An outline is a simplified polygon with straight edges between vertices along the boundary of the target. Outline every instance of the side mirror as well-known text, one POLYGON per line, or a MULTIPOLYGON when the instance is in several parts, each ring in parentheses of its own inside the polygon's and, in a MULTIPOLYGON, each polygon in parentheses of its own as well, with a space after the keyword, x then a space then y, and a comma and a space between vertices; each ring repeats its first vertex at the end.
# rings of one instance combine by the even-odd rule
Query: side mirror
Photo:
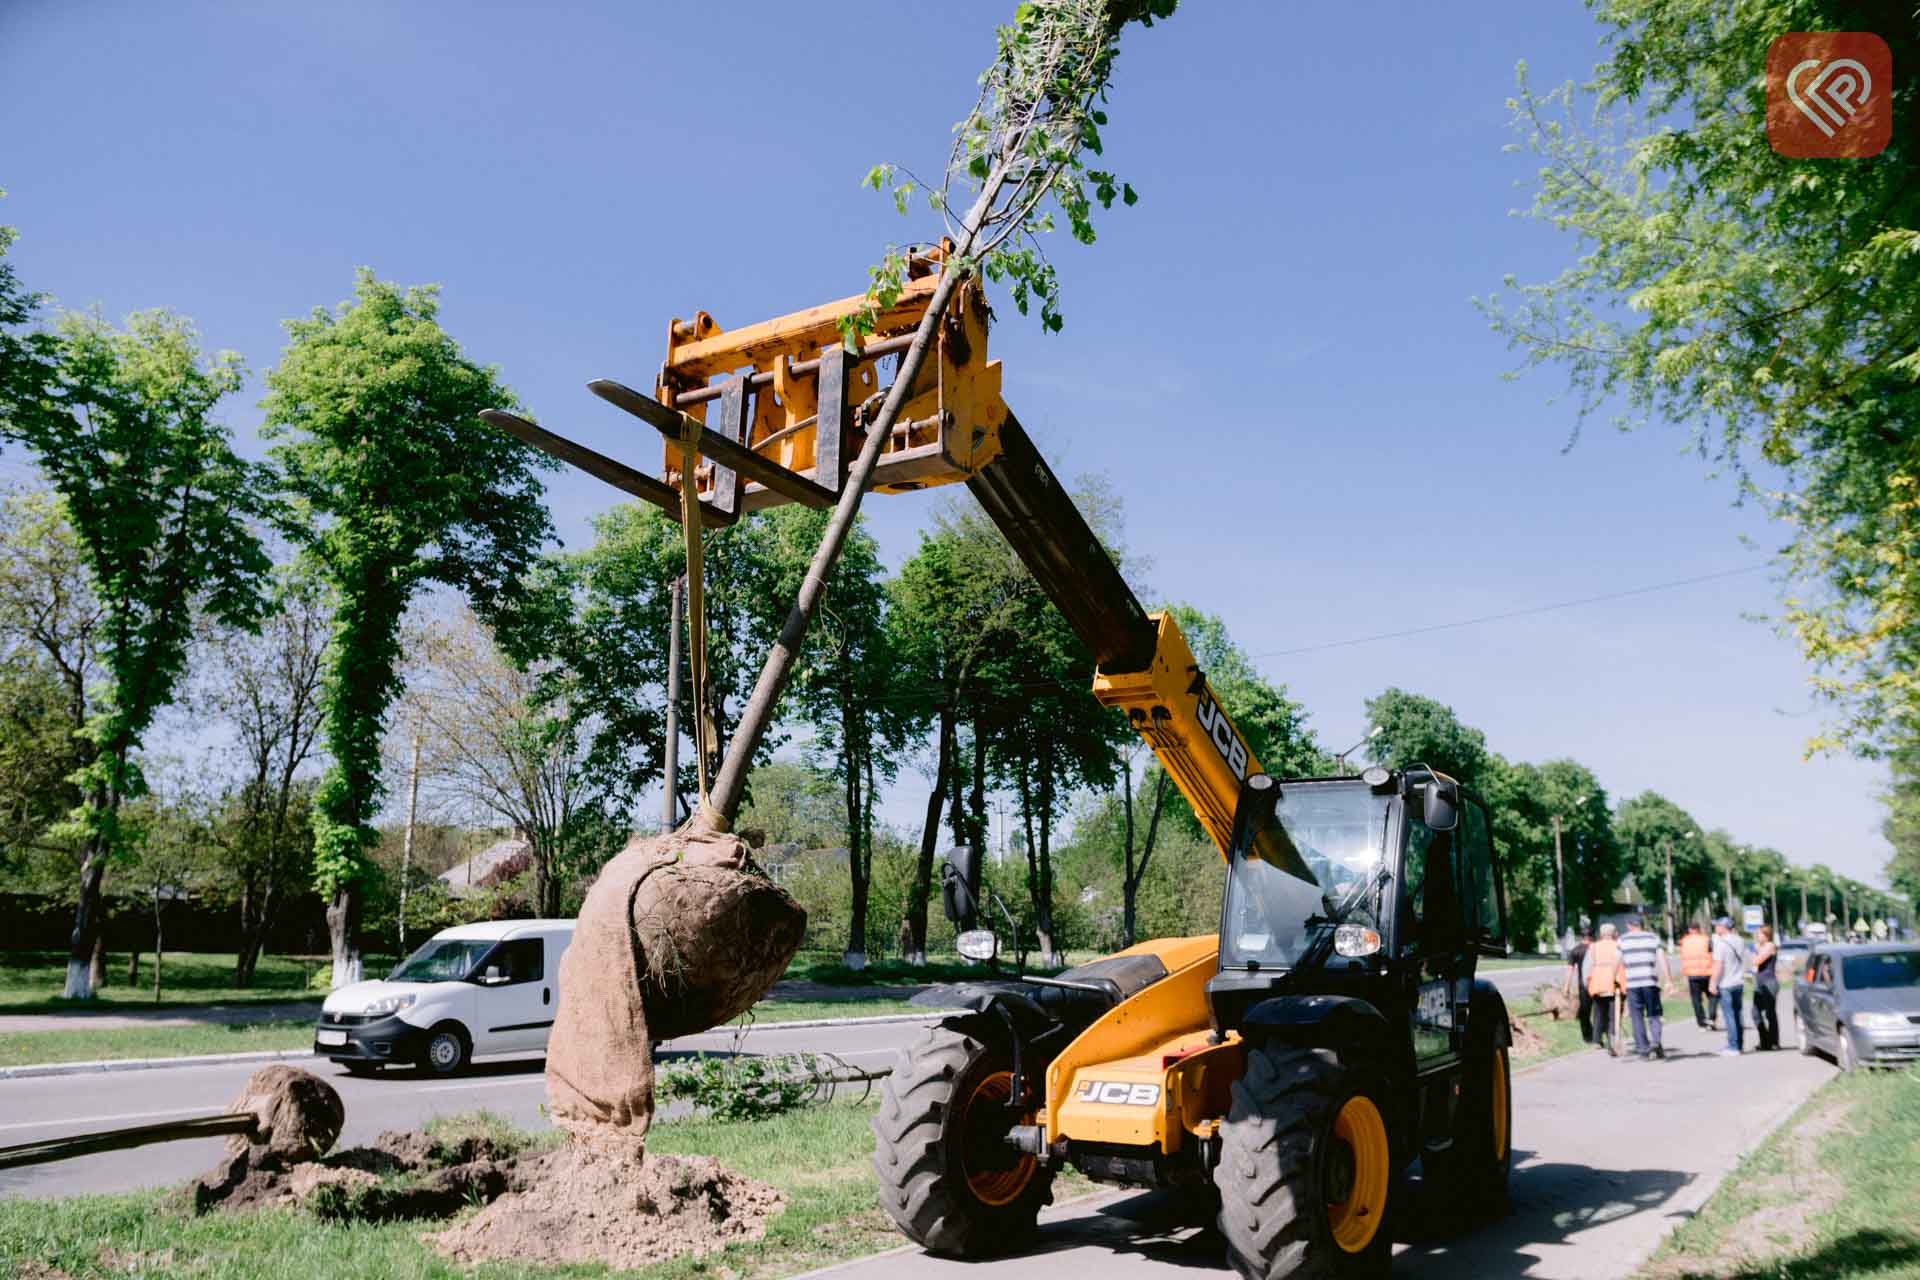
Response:
POLYGON ((975 851, 970 846, 951 849, 941 871, 941 891, 943 912, 951 923, 964 930, 973 923, 978 911, 979 866, 975 851))
POLYGON ((1454 830, 1458 823, 1457 799, 1458 793, 1456 784, 1438 779, 1431 779, 1422 787, 1423 821, 1428 829, 1437 832, 1454 830))
POLYGON ((488 966, 484 971, 481 978, 482 984, 493 985, 501 983, 505 980, 505 976, 497 966, 488 966))
POLYGON ((977 929, 961 932, 956 939, 956 948, 960 955, 968 959, 983 962, 993 961, 997 954, 997 936, 989 929, 977 929))

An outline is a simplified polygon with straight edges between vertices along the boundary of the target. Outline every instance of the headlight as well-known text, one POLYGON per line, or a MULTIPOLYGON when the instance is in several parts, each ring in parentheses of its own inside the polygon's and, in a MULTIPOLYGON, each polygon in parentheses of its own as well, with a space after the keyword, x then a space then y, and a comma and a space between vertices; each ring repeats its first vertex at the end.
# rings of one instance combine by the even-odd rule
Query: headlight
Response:
POLYGON ((382 997, 368 1004, 363 1012, 368 1015, 381 1015, 395 1013, 414 1004, 417 996, 410 993, 382 997))
POLYGON ((1381 949, 1381 938, 1375 930, 1360 925, 1342 925, 1337 928, 1335 936, 1335 950, 1341 956, 1355 958, 1370 956, 1381 949))
POLYGON ((1851 1022, 1857 1029, 1873 1031, 1890 1031, 1907 1029, 1910 1025, 1907 1015, 1872 1012, 1862 1012, 1852 1015, 1851 1022))

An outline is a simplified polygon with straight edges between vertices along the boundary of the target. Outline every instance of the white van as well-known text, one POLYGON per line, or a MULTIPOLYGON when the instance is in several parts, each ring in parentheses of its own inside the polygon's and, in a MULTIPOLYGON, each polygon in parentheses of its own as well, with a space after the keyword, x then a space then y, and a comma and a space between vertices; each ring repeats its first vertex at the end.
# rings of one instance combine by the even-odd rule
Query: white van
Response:
POLYGON ((360 1075, 389 1064, 413 1065, 444 1076, 460 1072, 475 1055, 545 1050, 558 1005, 558 964, 574 933, 573 920, 519 920, 462 925, 436 934, 383 980, 364 981, 335 990, 326 997, 315 1031, 314 1051, 360 1075))

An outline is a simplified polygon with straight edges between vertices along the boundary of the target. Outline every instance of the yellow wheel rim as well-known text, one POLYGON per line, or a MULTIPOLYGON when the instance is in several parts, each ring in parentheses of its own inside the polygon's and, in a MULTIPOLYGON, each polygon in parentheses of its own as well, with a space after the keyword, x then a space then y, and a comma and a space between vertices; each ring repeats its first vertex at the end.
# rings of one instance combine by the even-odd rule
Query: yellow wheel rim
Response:
POLYGON ((1329 1228, 1336 1244, 1346 1253, 1361 1253, 1372 1243, 1382 1224, 1387 1204, 1390 1154, 1387 1133, 1379 1111, 1369 1098, 1357 1095, 1348 1099, 1334 1120, 1331 1137, 1334 1144, 1350 1155, 1352 1169, 1351 1184, 1342 1200, 1328 1200, 1329 1228))
POLYGON ((966 1098, 959 1126, 962 1164, 968 1187, 978 1202, 995 1207, 1007 1205, 1018 1197, 1030 1181, 1037 1163, 1032 1155, 1017 1152, 1005 1142, 1007 1127, 1002 1121, 1005 1104, 1012 1098, 1012 1077, 1010 1071, 1000 1071, 984 1076, 966 1098))
POLYGON ((1498 1047, 1493 1057, 1491 1091, 1493 1134, 1493 1158, 1496 1163, 1504 1162, 1508 1154, 1509 1132, 1509 1103, 1507 1061, 1507 1050, 1498 1047))

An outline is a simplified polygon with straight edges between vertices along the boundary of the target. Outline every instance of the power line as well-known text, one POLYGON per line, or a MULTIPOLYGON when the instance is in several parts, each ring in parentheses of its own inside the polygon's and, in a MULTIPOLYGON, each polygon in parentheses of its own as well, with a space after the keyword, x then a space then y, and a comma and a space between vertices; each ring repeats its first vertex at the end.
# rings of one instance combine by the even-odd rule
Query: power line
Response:
POLYGON ((1252 659, 1287 656, 1410 637, 1442 631, 1537 615, 1564 609, 1607 602, 1759 572, 1771 567, 1762 563, 1606 593, 1458 620, 1343 640, 1319 643, 1247 655, 1252 659))

